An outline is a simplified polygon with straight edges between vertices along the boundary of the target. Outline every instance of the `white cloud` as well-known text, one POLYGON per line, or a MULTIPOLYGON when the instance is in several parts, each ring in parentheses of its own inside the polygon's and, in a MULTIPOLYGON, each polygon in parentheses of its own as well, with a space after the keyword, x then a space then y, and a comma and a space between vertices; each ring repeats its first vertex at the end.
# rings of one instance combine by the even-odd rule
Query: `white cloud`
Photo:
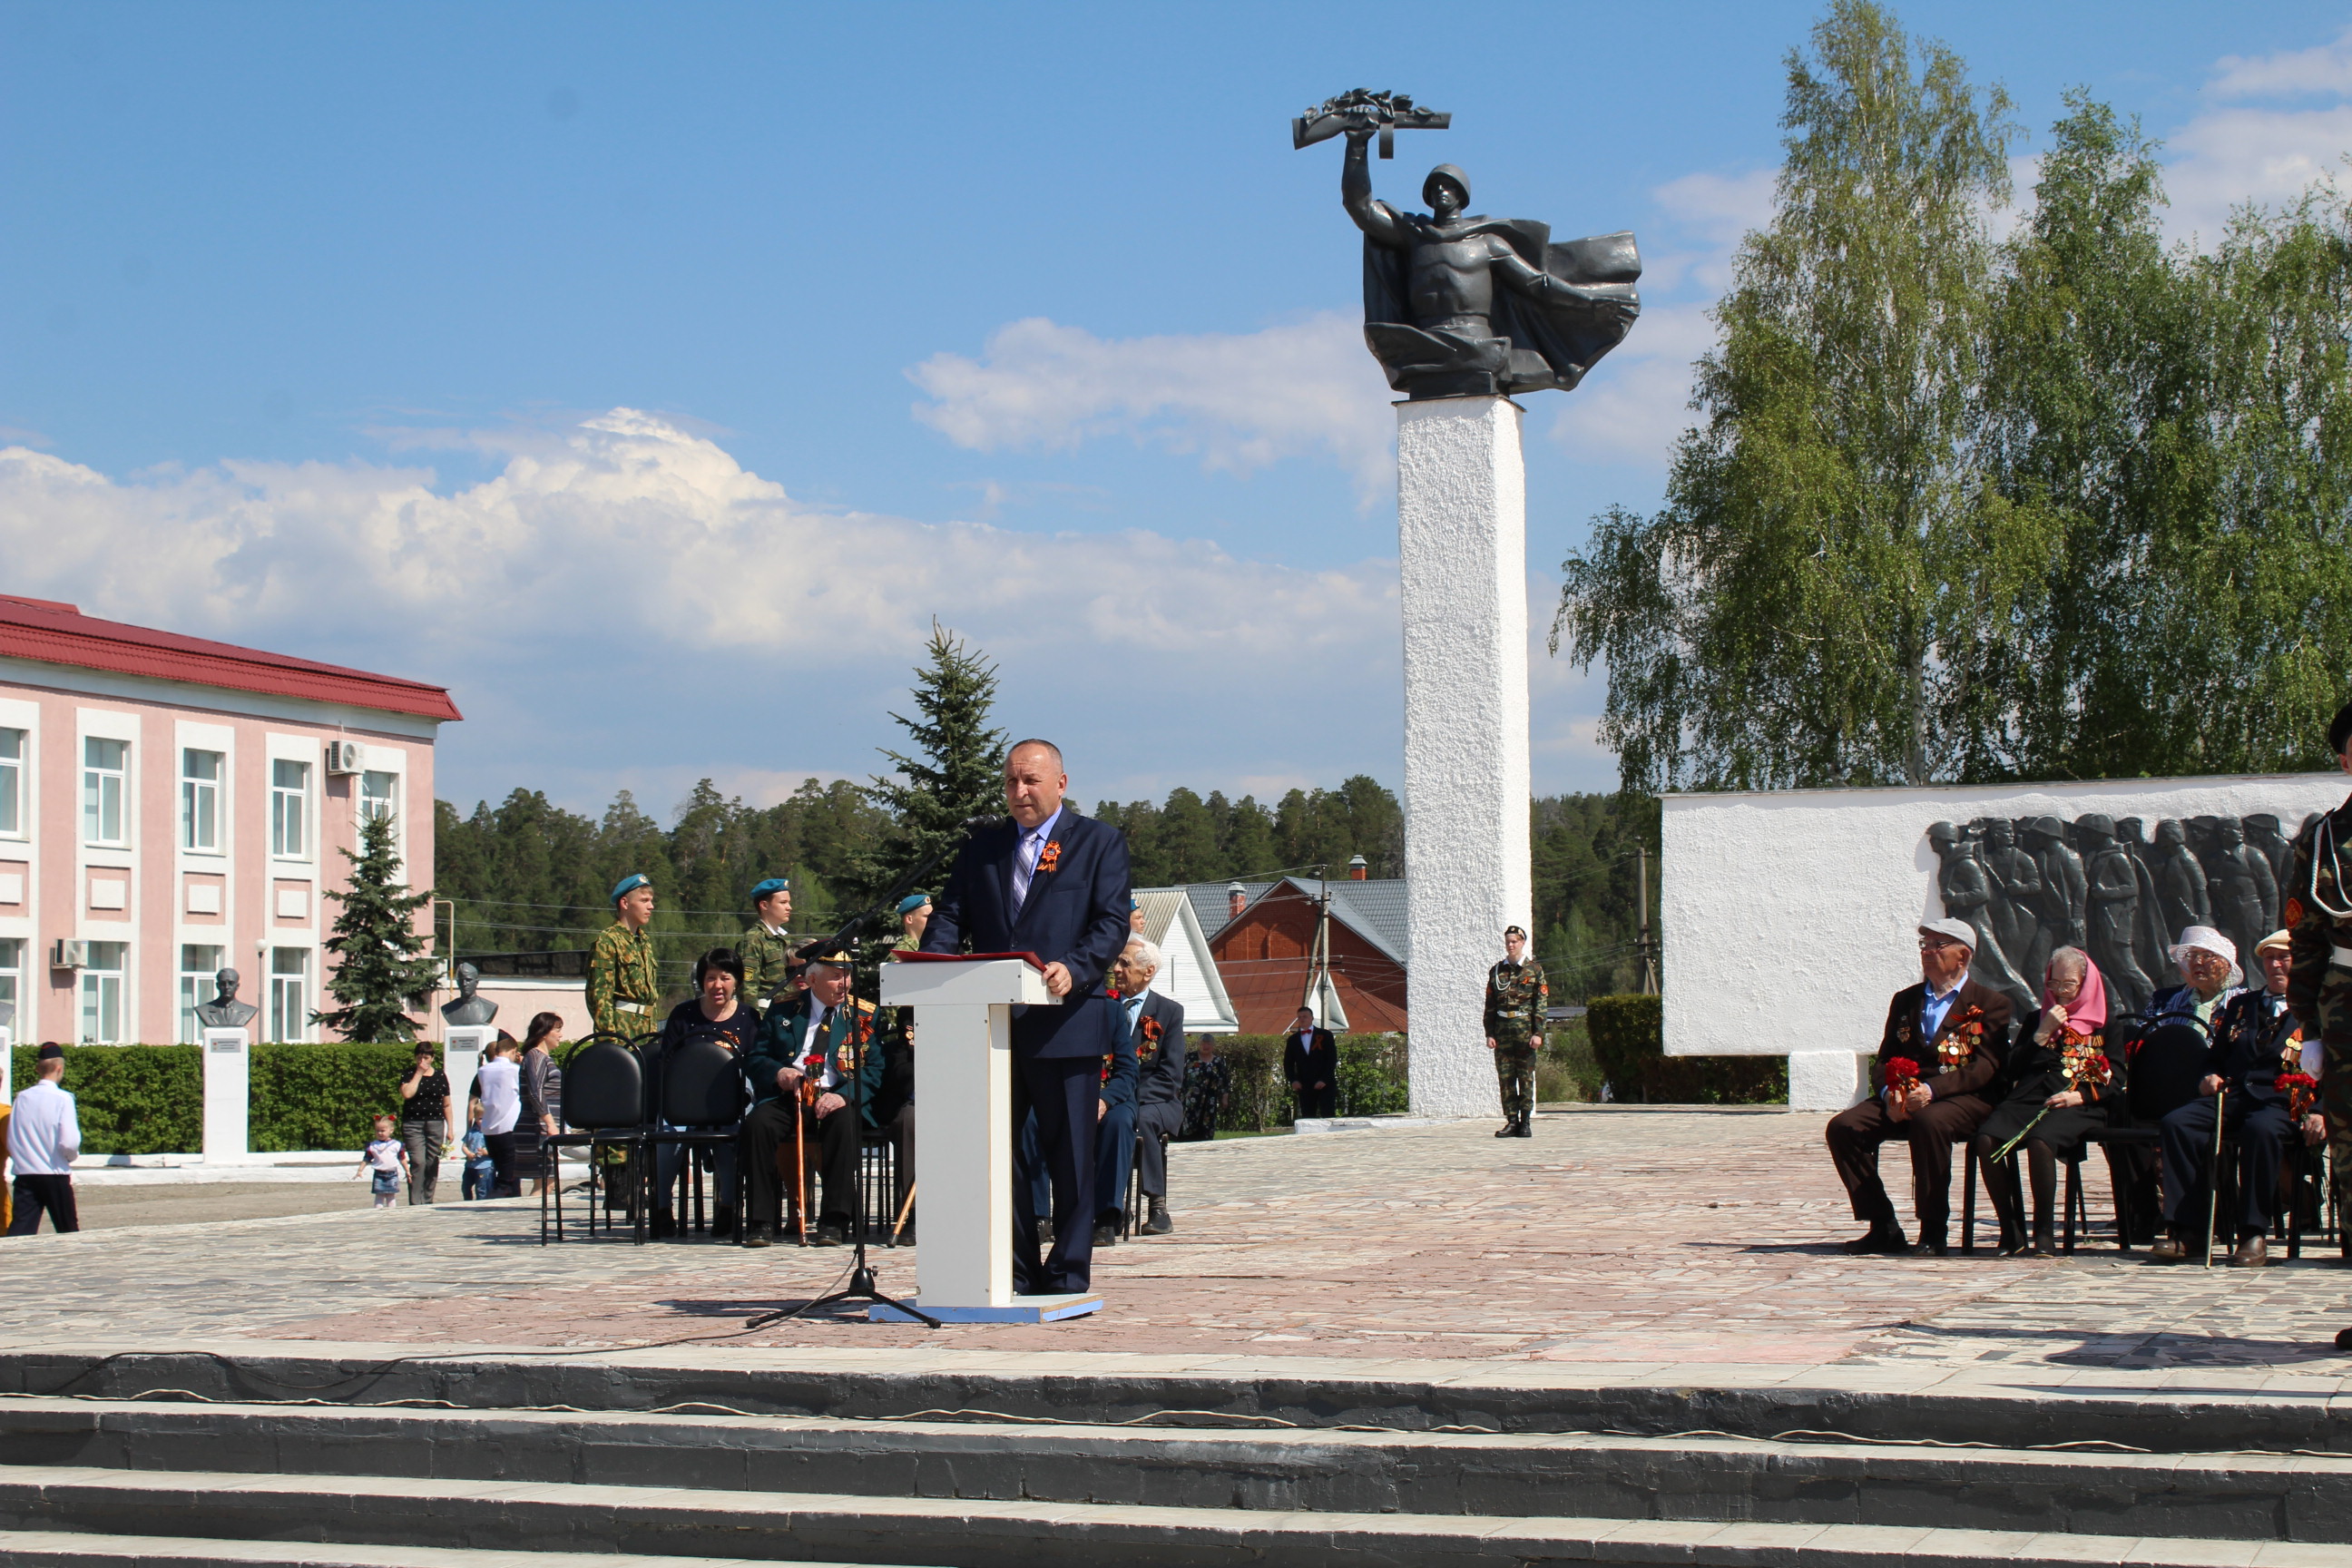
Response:
POLYGON ((1671 458, 1675 441, 1695 417, 1689 405, 1692 363, 1714 342, 1715 330, 1705 304, 1646 305, 1628 339, 1603 359, 1577 391, 1560 401, 1549 435, 1583 461, 1664 468, 1671 458))
POLYGON ((1244 474, 1286 457, 1320 456, 1338 461, 1369 494, 1386 489, 1392 474, 1393 422, 1386 405, 1391 395, 1363 344, 1360 321, 1334 311, 1248 334, 1208 334, 1110 340, 1037 317, 1008 323, 992 335, 981 360, 942 352, 907 374, 933 401, 915 405, 915 416, 964 447, 1068 449, 1087 439, 1120 435, 1198 457, 1207 469, 1244 474))
POLYGON ((1668 216, 1721 251, 1729 252, 1748 230, 1764 226, 1771 219, 1779 171, 1761 168, 1734 176, 1704 171, 1682 176, 1654 188, 1652 197, 1668 216))
POLYGON ((2263 98, 2318 93, 2340 95, 2352 91, 2352 28, 2331 43, 2304 49, 2252 57, 2227 56, 2216 62, 2214 78, 2206 90, 2219 99, 2263 98))
POLYGON ((2271 208, 2290 203, 2314 184, 2342 174, 2347 152, 2352 152, 2352 105, 2299 110, 2238 107, 2201 114, 2167 138, 2165 187, 2171 205, 2165 217, 2166 229, 2176 238, 2192 238, 2208 247, 2222 235, 2231 210, 2251 201, 2271 208))
MULTIPOLYGON (((1244 743, 1263 722, 1270 738, 1296 722, 1297 691, 1318 689, 1370 754, 1350 766, 1392 773, 1397 616, 1393 563, 1372 561, 1315 572, 1235 559, 1214 544, 1138 531, 1046 536, 971 523, 931 524, 806 507, 706 439, 647 415, 619 408, 557 436, 508 436, 502 472, 445 494, 426 468, 358 464, 237 462, 121 479, 18 446, 0 449, 0 549, 10 562, 10 591, 77 602, 90 613, 447 683, 473 721, 449 732, 457 755, 495 758, 507 783, 578 780, 568 797, 599 802, 625 783, 656 804, 704 773, 756 795, 871 766, 935 614, 1003 665, 1008 723, 1059 726, 1116 756, 1137 679, 1151 670, 1152 700, 1181 731, 1244 743)), ((1221 754, 1189 751, 1174 770, 1211 783, 1221 754)))

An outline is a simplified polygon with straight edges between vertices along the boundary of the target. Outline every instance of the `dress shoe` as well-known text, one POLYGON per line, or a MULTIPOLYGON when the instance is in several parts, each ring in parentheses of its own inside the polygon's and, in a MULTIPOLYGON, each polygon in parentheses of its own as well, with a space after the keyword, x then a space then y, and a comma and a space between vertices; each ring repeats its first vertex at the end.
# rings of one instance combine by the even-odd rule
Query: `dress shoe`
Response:
POLYGON ((847 1241, 847 1226, 840 1222, 824 1222, 820 1224, 810 1244, 815 1247, 829 1247, 845 1246, 847 1241))
POLYGON ((2268 1265, 2267 1238, 2263 1234, 2258 1232, 2242 1239, 2231 1258, 2231 1266, 2234 1268, 2261 1268, 2268 1265))
POLYGON ((1050 1218, 1040 1218, 1035 1222, 1037 1243, 1041 1249, 1049 1247, 1054 1244, 1055 1237, 1054 1223, 1050 1218))
POLYGON ((2335 1345, 2340 1351, 2352 1352, 2352 1327, 2338 1331, 2335 1338, 2335 1345))
POLYGON ((1907 1249, 1908 1257, 1943 1258, 1948 1256, 1948 1245, 1942 1237, 1924 1237, 1907 1249))
POLYGON ((649 1218, 648 1234, 651 1239, 665 1239, 674 1235, 677 1227, 671 1215, 665 1212, 657 1212, 649 1218))
POLYGON ((1095 1248, 1101 1248, 1116 1246, 1118 1240, 1118 1232, 1116 1225, 1097 1223, 1094 1228, 1092 1244, 1095 1248))
POLYGON ((1899 1229, 1888 1227, 1874 1227, 1870 1232, 1843 1245, 1843 1249, 1847 1255, 1861 1256, 1901 1253, 1906 1249, 1905 1237, 1899 1229))
POLYGON ((1999 1243, 1999 1254, 2003 1257, 2014 1257, 2026 1254, 2032 1247, 2025 1232, 2021 1228, 2006 1226, 2002 1227, 1999 1243))
POLYGON ((2043 1258, 2053 1258, 2058 1256, 2052 1231, 2047 1226, 2037 1226, 2034 1234, 2032 1250, 2033 1257, 2043 1258))
POLYGON ((1149 1202, 1149 1211, 1143 1228, 1147 1234, 1162 1235, 1171 1233, 1173 1227, 1164 1198, 1150 1198, 1149 1202))
POLYGON ((733 1207, 728 1205, 716 1205, 712 1210, 711 1235, 714 1240, 731 1239, 735 1234, 737 1219, 733 1207))
POLYGON ((2155 1243, 2148 1250, 2147 1262, 2158 1264, 2176 1264, 2189 1260, 2190 1251, 2188 1243, 2177 1237, 2167 1237, 2155 1243))
POLYGON ((774 1244, 774 1226, 764 1223, 755 1223, 751 1226, 743 1242, 747 1247, 768 1247, 774 1244))

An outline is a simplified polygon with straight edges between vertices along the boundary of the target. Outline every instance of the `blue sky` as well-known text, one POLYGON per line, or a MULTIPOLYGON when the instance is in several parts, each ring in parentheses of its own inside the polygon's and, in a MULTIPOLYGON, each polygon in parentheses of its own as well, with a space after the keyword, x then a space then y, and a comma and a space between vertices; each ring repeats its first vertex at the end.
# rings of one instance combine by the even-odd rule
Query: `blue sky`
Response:
MULTIPOLYGON (((1001 658, 1005 722, 1063 739, 1081 798, 1401 775, 1388 397, 1357 337, 1357 237, 1336 205, 1337 147, 1290 150, 1286 117, 1346 86, 1393 87, 1455 114, 1454 131, 1405 137, 1377 181, 1401 201, 1440 158, 1468 168, 1478 210, 1547 219, 1561 236, 1634 227, 1649 263, 1644 321, 1579 394, 1529 399, 1530 591, 1540 611, 1594 510, 1654 504, 1705 314, 1740 229, 1767 213, 1785 56, 1818 14, 1812 5, 668 6, 0 5, 0 521, 8 587, 131 619, 446 682, 470 718, 444 735, 440 794, 466 802, 525 783, 591 807, 625 784, 662 809, 698 775, 766 800, 804 777, 866 773, 934 615, 1001 658)), ((2352 12, 2343 5, 1905 5, 1906 25, 1949 43, 2040 132, 2082 84, 2168 138, 2178 234, 2210 233, 2233 201, 2282 198, 2352 148, 2352 12)), ((1589 740, 1601 690, 1535 650, 1538 787, 1608 787, 1614 763, 1589 740)))

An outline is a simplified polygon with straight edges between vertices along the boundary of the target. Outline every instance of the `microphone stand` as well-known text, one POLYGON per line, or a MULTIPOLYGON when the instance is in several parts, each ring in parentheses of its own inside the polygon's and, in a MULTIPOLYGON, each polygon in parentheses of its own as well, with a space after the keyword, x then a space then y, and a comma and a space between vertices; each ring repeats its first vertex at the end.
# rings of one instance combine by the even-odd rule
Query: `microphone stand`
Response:
MULTIPOLYGON (((854 1257, 849 1283, 843 1289, 790 1308, 779 1309, 752 1318, 746 1328, 757 1329, 839 1302, 861 1300, 887 1306, 936 1330, 942 1322, 914 1305, 881 1293, 868 1255, 866 1177, 863 1154, 864 1114, 864 1052, 858 1052, 850 1081, 848 1101, 837 1114, 849 1114, 860 1146, 857 1160, 857 1193, 852 1217, 854 1257)), ((940 850, 901 879, 898 884, 877 904, 856 915, 832 936, 801 948, 803 953, 845 951, 852 936, 906 895, 917 881, 928 876, 963 842, 960 839, 940 850)), ((856 1028, 857 972, 854 963, 849 970, 851 984, 847 997, 853 1031, 856 1028)), ((994 819, 984 817, 967 821, 967 830, 994 819)), ((878 1015, 878 974, 874 1001, 878 1015)))

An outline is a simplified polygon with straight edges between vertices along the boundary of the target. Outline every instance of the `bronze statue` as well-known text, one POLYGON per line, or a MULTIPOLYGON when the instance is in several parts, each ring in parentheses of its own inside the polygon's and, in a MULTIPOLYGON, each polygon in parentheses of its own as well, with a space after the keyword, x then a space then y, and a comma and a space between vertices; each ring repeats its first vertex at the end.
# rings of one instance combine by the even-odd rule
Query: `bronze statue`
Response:
POLYGON ((456 968, 457 997, 441 1007, 440 1012, 446 1024, 454 1026, 478 1026, 491 1024, 499 1009, 499 1004, 476 994, 479 975, 475 965, 461 963, 456 968))
POLYGON ((1946 913, 1965 921, 1978 935, 1969 973, 1977 981, 2010 996, 2015 1016, 2027 1016, 2039 1005, 2036 988, 2016 971, 2003 949, 1992 914, 1993 886, 1983 864, 1978 859, 1976 843, 1964 837, 1956 824, 1937 821, 1927 829, 1927 837, 1939 859, 1938 890, 1946 913))
POLYGON ((259 1008, 236 999, 242 978, 234 968, 223 968, 215 974, 216 994, 211 1002, 199 1005, 194 1010, 200 1024, 206 1028, 243 1028, 255 1016, 259 1008))
POLYGON ((2116 823, 2103 813, 2080 816, 2074 824, 2085 847, 2087 951, 2104 976, 2120 1011, 2135 1015, 2144 1011, 2153 998, 2152 984, 2137 961, 2136 940, 2139 920, 2140 882, 2130 853, 2117 841, 2116 823))
POLYGON ((2252 956, 2256 945, 2275 925, 2279 906, 2277 886, 2267 857, 2246 842, 2239 818, 2220 816, 2213 824, 2214 853, 2209 868, 2213 924, 2236 942, 2242 961, 2252 956))
POLYGON ((1293 124, 1296 146, 1343 134, 1348 142, 1340 184, 1344 207, 1364 233, 1365 338, 1392 387, 1412 399, 1572 389, 1598 359, 1624 338, 1638 314, 1639 255, 1630 231, 1554 245, 1543 222, 1466 216, 1469 179, 1450 163, 1433 170, 1423 188, 1432 214, 1401 213, 1373 196, 1367 149, 1377 131, 1385 156, 1395 128, 1444 128, 1451 117, 1415 108, 1407 98, 1357 89, 1311 110, 1293 124))
POLYGON ((2212 924, 2209 891, 2203 868, 2188 845, 2186 826, 2180 819, 2161 819, 2157 826, 2154 872, 2159 897, 2161 917, 2168 943, 2176 942, 2190 924, 2212 924))

